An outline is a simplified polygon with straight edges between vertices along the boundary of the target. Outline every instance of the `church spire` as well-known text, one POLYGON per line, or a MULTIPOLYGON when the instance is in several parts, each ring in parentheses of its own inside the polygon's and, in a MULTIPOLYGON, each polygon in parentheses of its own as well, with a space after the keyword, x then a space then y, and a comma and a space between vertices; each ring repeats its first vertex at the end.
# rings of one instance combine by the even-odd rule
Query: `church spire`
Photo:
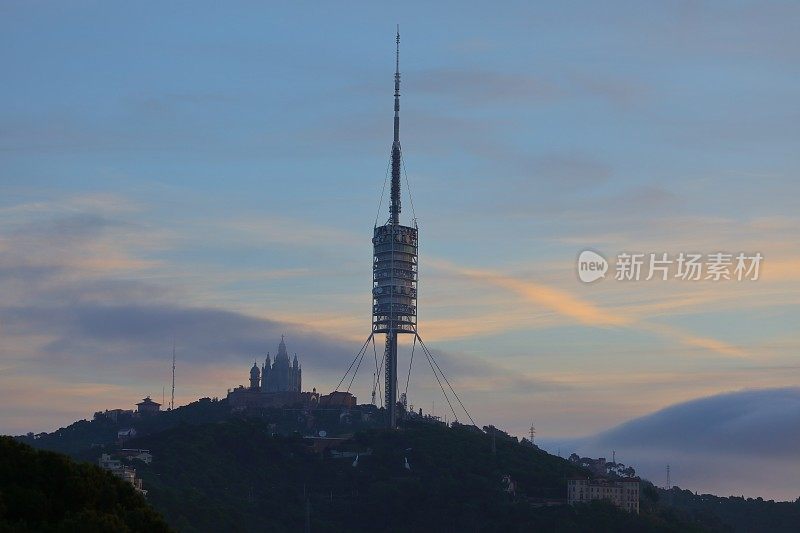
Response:
POLYGON ((280 360, 281 362, 285 361, 287 365, 289 362, 289 358, 285 342, 284 336, 282 334, 280 344, 279 342, 278 352, 275 358, 276 365, 280 360))
POLYGON ((400 41, 399 26, 398 24, 396 36, 396 63, 395 82, 394 105, 394 133, 391 157, 391 191, 390 222, 393 224, 399 224, 399 217, 401 210, 400 185, 401 159, 401 151, 399 135, 400 119, 399 120, 400 98, 399 45, 400 41))

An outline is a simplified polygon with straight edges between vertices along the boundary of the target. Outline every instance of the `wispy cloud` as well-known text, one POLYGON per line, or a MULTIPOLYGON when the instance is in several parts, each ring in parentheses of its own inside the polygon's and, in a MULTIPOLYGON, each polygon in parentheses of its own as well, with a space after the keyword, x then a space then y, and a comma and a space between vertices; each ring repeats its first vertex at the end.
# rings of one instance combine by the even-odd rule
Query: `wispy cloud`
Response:
POLYGON ((547 308, 561 316, 587 326, 598 327, 629 327, 657 333, 665 337, 689 345, 706 349, 717 354, 732 357, 743 357, 747 355, 745 351, 733 345, 716 339, 694 335, 683 331, 678 328, 648 323, 615 309, 602 308, 586 300, 576 297, 568 292, 542 284, 522 279, 495 271, 484 269, 473 269, 458 267, 449 262, 438 259, 432 262, 435 267, 484 283, 494 285, 513 292, 530 302, 547 308))

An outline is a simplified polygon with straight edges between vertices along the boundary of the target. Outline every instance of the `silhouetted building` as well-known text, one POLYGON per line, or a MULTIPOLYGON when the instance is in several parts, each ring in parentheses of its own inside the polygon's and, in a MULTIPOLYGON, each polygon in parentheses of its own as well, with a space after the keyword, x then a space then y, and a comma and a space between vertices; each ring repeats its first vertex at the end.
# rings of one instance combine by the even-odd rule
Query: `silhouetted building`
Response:
POLYGON ((142 402, 137 403, 137 412, 141 415, 148 415, 157 414, 160 410, 160 406, 161 404, 154 401, 148 396, 142 400, 142 402))
POLYGON ((352 408, 356 407, 357 401, 355 396, 349 392, 339 391, 335 391, 319 397, 319 407, 336 408, 352 408))
MULTIPOLYGON (((296 353, 291 364, 290 363, 284 337, 282 334, 277 354, 272 364, 268 353, 264 364, 261 369, 261 383, 260 387, 263 392, 284 392, 288 391, 297 392, 301 392, 302 380, 302 372, 296 353)), ((251 369, 251 388, 254 388, 253 383, 253 372, 251 369)), ((253 369, 258 370, 255 364, 253 369)))
POLYGON ((640 481, 638 477, 611 480, 604 478, 591 479, 587 478, 572 478, 568 480, 567 493, 567 502, 571 505, 582 503, 588 503, 594 500, 607 500, 617 506, 631 513, 639 514, 639 501, 640 481))
POLYGON ((305 407, 312 407, 317 405, 320 396, 316 391, 310 392, 302 392, 302 371, 296 353, 290 364, 284 337, 282 336, 274 362, 271 361, 269 353, 261 369, 255 361, 250 371, 248 387, 240 386, 228 392, 228 401, 234 410, 265 408, 272 407, 284 407, 298 405, 305 407))
POLYGON ((250 383, 249 390, 260 390, 260 372, 255 360, 253 366, 250 371, 250 383))
POLYGON ((147 496, 147 491, 143 489, 141 478, 137 477, 135 469, 124 465, 122 463, 119 459, 114 459, 108 454, 102 454, 98 461, 100 467, 111 472, 115 476, 125 481, 133 486, 135 490, 143 495, 147 496))

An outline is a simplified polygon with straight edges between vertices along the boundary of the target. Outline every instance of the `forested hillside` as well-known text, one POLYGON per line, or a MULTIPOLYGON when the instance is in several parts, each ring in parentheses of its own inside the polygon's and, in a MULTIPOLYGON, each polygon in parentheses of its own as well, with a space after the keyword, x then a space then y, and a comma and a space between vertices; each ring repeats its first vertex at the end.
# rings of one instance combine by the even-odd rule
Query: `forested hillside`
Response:
POLYGON ((178 531, 299 531, 309 522, 313 531, 372 531, 376 529, 411 531, 438 529, 445 531, 523 531, 538 527, 551 531, 794 531, 799 504, 698 496, 676 489, 668 495, 643 481, 641 502, 642 516, 630 516, 604 504, 576 508, 544 505, 566 497, 566 478, 575 474, 589 475, 578 466, 497 430, 493 453, 491 435, 469 426, 406 422, 400 430, 391 433, 377 428, 380 412, 366 417, 340 417, 338 412, 307 412, 291 409, 275 409, 234 415, 225 401, 204 400, 150 417, 134 417, 111 420, 101 415, 90 421, 80 421, 52 433, 17 437, 32 446, 65 452, 78 459, 94 463, 102 452, 115 453, 118 429, 134 427, 138 435, 121 446, 151 450, 154 462, 133 464, 144 482, 150 504, 178 531), (320 439, 305 438, 324 428, 329 437, 340 437, 328 451, 320 451, 320 439), (505 475, 515 486, 509 493, 505 475))
POLYGON ((660 490, 660 497, 664 504, 679 508, 694 516, 715 516, 722 522, 730 526, 732 530, 738 533, 767 533, 800 531, 800 498, 792 502, 777 502, 760 498, 746 498, 739 496, 722 497, 708 494, 696 494, 691 491, 675 487, 670 491, 660 490))
POLYGON ((657 509, 638 518, 605 504, 574 508, 566 506, 539 507, 542 498, 564 498, 567 477, 581 472, 570 463, 500 434, 492 454, 490 437, 468 426, 449 428, 425 424, 412 425, 393 433, 373 429, 357 433, 352 440, 335 448, 346 457, 314 452, 308 438, 271 436, 262 421, 236 420, 222 423, 181 427, 139 439, 135 445, 150 449, 156 459, 140 471, 150 491, 151 500, 180 531, 256 531, 299 531, 308 519, 313 531, 528 531, 538 526, 550 531, 697 531, 706 530, 657 509), (515 495, 507 492, 501 477, 508 474, 516 485, 515 495), (357 460, 347 452, 356 452, 357 460))
POLYGON ((75 462, 63 455, 51 452, 36 450, 9 437, 0 437, 0 531, 48 531, 71 532, 87 531, 100 532, 139 532, 156 533, 169 531, 167 524, 130 485, 92 465, 75 462))

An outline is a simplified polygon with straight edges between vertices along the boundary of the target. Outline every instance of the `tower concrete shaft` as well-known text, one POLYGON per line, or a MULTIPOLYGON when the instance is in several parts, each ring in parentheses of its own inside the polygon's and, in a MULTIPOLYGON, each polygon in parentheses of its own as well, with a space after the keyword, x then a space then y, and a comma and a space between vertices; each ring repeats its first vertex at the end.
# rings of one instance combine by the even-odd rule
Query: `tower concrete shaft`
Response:
POLYGON ((387 427, 392 428, 396 428, 397 424, 397 334, 394 330, 386 334, 385 361, 385 403, 387 411, 387 427))

